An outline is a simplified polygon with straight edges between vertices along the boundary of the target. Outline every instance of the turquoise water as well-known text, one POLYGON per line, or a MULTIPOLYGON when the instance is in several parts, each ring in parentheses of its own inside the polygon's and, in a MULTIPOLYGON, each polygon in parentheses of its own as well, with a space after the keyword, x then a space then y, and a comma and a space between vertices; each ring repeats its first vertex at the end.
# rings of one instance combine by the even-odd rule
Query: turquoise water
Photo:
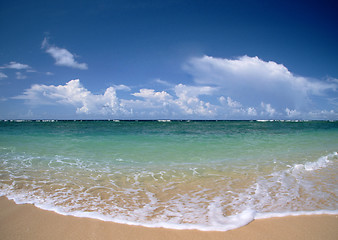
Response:
POLYGON ((1 121, 0 126, 0 194, 14 200, 18 203, 32 203, 41 208, 55 211, 62 214, 90 217, 111 221, 145 226, 184 229, 218 230, 222 231, 242 226, 256 218, 297 214, 338 213, 337 195, 338 145, 338 122, 315 121, 303 122, 209 121, 173 121, 169 122, 147 121, 82 121, 28 122, 1 121))

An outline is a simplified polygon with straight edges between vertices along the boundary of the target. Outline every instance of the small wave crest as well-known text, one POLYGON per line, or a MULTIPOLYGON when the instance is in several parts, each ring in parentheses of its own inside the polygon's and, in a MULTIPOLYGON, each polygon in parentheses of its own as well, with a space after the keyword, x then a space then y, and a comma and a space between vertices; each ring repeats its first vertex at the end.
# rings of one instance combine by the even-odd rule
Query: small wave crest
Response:
POLYGON ((334 153, 324 156, 320 157, 317 161, 311 162, 307 162, 304 164, 295 164, 292 168, 292 170, 298 170, 313 171, 321 169, 326 167, 331 163, 334 158, 338 156, 337 152, 334 152, 334 153))

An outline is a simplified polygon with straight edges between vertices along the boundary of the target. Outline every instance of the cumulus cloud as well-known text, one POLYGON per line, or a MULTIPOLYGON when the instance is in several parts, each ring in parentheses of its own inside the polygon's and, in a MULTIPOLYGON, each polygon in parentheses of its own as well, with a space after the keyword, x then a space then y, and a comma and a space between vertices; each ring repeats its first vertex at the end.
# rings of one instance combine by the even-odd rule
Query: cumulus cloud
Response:
POLYGON ((173 97, 168 93, 164 91, 157 92, 153 89, 140 89, 139 91, 131 94, 133 96, 137 99, 120 99, 120 103, 121 109, 120 107, 121 114, 128 116, 138 116, 138 118, 165 118, 171 116, 172 110, 171 111, 173 97))
POLYGON ((23 94, 18 96, 14 97, 14 99, 19 99, 26 100, 30 104, 35 105, 48 104, 54 105, 58 104, 71 105, 76 107, 76 113, 97 114, 103 114, 112 113, 116 112, 117 108, 117 100, 115 88, 111 87, 107 88, 104 94, 98 95, 93 94, 88 90, 81 85, 79 79, 75 80, 71 80, 64 85, 53 86, 55 85, 43 85, 35 84, 30 88, 25 90, 23 94))
MULTIPOLYGON (((105 90, 100 94, 94 94, 83 86, 78 79, 72 80, 63 85, 41 85, 37 84, 25 90, 23 94, 13 98, 24 100, 29 104, 34 105, 48 104, 73 106, 78 114, 90 114, 116 118, 141 119, 157 119, 161 118, 182 119, 311 119, 337 119, 337 104, 336 91, 338 84, 337 79, 332 78, 325 81, 316 80, 294 75, 283 65, 271 61, 267 62, 255 57, 244 56, 234 60, 216 58, 206 56, 192 59, 183 68, 193 76, 193 81, 192 85, 182 84, 174 84, 158 79, 151 81, 158 83, 156 87, 161 87, 166 90, 161 90, 150 88, 135 89, 125 85, 113 85, 105 90), (125 98, 118 98, 117 91, 128 91, 120 94, 125 98), (324 103, 329 103, 324 109, 324 103), (320 105, 314 105, 320 101, 320 105)), ((48 49, 49 45, 43 47, 48 49)))
POLYGON ((294 75, 284 65, 271 61, 264 61, 257 57, 242 56, 236 59, 216 58, 209 56, 204 56, 199 58, 193 58, 184 65, 184 69, 194 77, 194 81, 198 84, 208 85, 212 85, 220 87, 224 93, 234 98, 239 99, 241 103, 259 105, 260 102, 268 102, 277 106, 285 109, 286 106, 294 108, 303 106, 309 103, 309 98, 314 95, 323 95, 327 91, 336 91, 338 84, 333 81, 327 82, 294 75))
POLYGON ((168 93, 164 91, 160 92, 155 92, 155 90, 153 89, 140 89, 140 91, 136 93, 131 94, 137 97, 140 97, 154 101, 165 101, 167 102, 171 100, 172 98, 172 96, 168 94, 168 93))
POLYGON ((228 97, 221 96, 218 99, 221 104, 221 107, 218 107, 217 110, 219 115, 223 116, 223 118, 228 119, 251 119, 257 116, 257 110, 253 107, 244 107, 243 104, 235 100, 228 96, 228 97))
POLYGON ((65 48, 61 48, 49 44, 47 38, 45 38, 42 43, 42 48, 48 53, 55 59, 55 64, 59 66, 63 66, 85 70, 89 68, 88 67, 86 63, 79 63, 75 60, 75 56, 65 48))
POLYGON ((299 117, 300 116, 300 112, 299 112, 296 110, 292 110, 288 108, 286 108, 285 111, 288 117, 291 118, 299 117))
POLYGON ((182 99, 187 99, 196 97, 200 95, 211 95, 218 90, 216 89, 218 88, 207 86, 188 86, 183 84, 179 84, 175 86, 175 91, 176 95, 182 99))
POLYGON ((250 116, 257 116, 257 112, 255 108, 251 107, 250 106, 247 110, 247 114, 250 116))
POLYGON ((179 98, 175 100, 175 104, 186 114, 194 115, 207 116, 213 117, 216 113, 216 108, 211 103, 200 100, 198 96, 203 95, 211 95, 219 89, 207 86, 189 86, 181 84, 176 85, 174 90, 176 95, 179 98))
POLYGON ((229 97, 227 97, 227 105, 232 108, 238 108, 242 107, 242 104, 238 102, 233 100, 229 97))
POLYGON ((269 115, 267 116, 272 117, 276 114, 276 110, 270 105, 272 104, 266 104, 263 102, 262 101, 261 106, 263 109, 262 115, 269 115))
POLYGON ((12 98, 16 99, 25 100, 27 104, 36 106, 43 105, 58 105, 73 106, 77 114, 95 115, 122 118, 142 118, 146 119, 171 118, 177 119, 188 118, 195 118, 199 119, 204 118, 238 119, 273 118, 287 118, 292 119, 297 118, 320 119, 334 119, 338 114, 333 110, 315 110, 307 113, 301 112, 295 109, 285 108, 283 112, 279 112, 269 103, 261 102, 259 106, 250 106, 246 107, 241 103, 229 97, 222 96, 218 98, 220 104, 211 104, 209 101, 201 100, 200 95, 210 96, 219 90, 216 88, 205 86, 190 86, 182 84, 176 85, 173 90, 173 94, 163 91, 157 91, 145 88, 130 94, 135 99, 120 99, 117 95, 117 91, 122 90, 130 90, 129 86, 117 85, 109 87, 101 94, 94 94, 83 86, 78 78, 70 81, 63 85, 50 85, 36 84, 25 90, 21 95, 12 98))
POLYGON ((16 99, 25 100, 27 104, 36 105, 70 105, 75 107, 78 114, 93 114, 106 115, 118 117, 151 118, 171 117, 175 118, 203 116, 214 116, 217 108, 208 102, 202 101, 197 97, 201 95, 209 95, 215 90, 210 87, 204 87, 188 86, 180 84, 175 87, 175 95, 172 95, 167 92, 163 91, 158 92, 153 89, 141 89, 137 92, 130 94, 137 99, 118 99, 116 92, 118 90, 130 90, 129 87, 122 85, 114 86, 107 88, 103 94, 94 94, 82 86, 79 79, 68 81, 65 85, 51 85, 35 84, 30 88, 25 90, 23 94, 12 98, 16 99))
POLYGON ((143 99, 141 100, 121 100, 122 105, 131 112, 135 114, 139 113, 139 114, 156 118, 161 118, 165 117, 174 118, 187 118, 199 116, 205 117, 208 116, 214 116, 216 107, 208 102, 200 100, 198 96, 203 95, 210 95, 215 90, 212 88, 203 86, 201 87, 179 84, 174 87, 174 96, 165 91, 156 91, 153 89, 141 89, 137 92, 132 94, 134 96, 143 99))

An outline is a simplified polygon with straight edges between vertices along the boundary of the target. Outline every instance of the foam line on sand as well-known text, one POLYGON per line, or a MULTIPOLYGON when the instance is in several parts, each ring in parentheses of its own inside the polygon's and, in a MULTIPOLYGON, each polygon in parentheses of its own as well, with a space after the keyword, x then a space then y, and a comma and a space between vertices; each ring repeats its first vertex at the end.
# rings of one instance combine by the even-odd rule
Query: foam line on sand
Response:
POLYGON ((258 239, 262 240, 267 239, 295 239, 299 240, 304 239, 308 240, 313 239, 317 239, 336 240, 338 236, 338 215, 322 215, 300 216, 273 218, 256 220, 241 228, 224 232, 209 232, 193 230, 174 230, 159 228, 150 228, 133 226, 108 222, 92 219, 60 215, 52 212, 39 209, 30 204, 25 204, 19 205, 4 197, 0 197, 0 235, 2 240, 13 239, 40 239, 61 240, 70 239, 74 240, 81 239, 132 239, 159 240, 192 239, 196 240, 209 239, 232 239, 236 240, 247 239, 258 239))

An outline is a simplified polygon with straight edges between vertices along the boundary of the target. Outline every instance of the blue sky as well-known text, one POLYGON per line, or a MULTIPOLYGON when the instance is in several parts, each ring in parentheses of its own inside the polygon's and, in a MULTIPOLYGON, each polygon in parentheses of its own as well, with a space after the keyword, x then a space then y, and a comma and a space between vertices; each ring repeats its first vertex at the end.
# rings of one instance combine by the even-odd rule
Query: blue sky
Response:
POLYGON ((334 1, 216 1, 191 0, 171 1, 32 1, 0 0, 0 119, 333 119, 338 120, 338 4, 334 1))

